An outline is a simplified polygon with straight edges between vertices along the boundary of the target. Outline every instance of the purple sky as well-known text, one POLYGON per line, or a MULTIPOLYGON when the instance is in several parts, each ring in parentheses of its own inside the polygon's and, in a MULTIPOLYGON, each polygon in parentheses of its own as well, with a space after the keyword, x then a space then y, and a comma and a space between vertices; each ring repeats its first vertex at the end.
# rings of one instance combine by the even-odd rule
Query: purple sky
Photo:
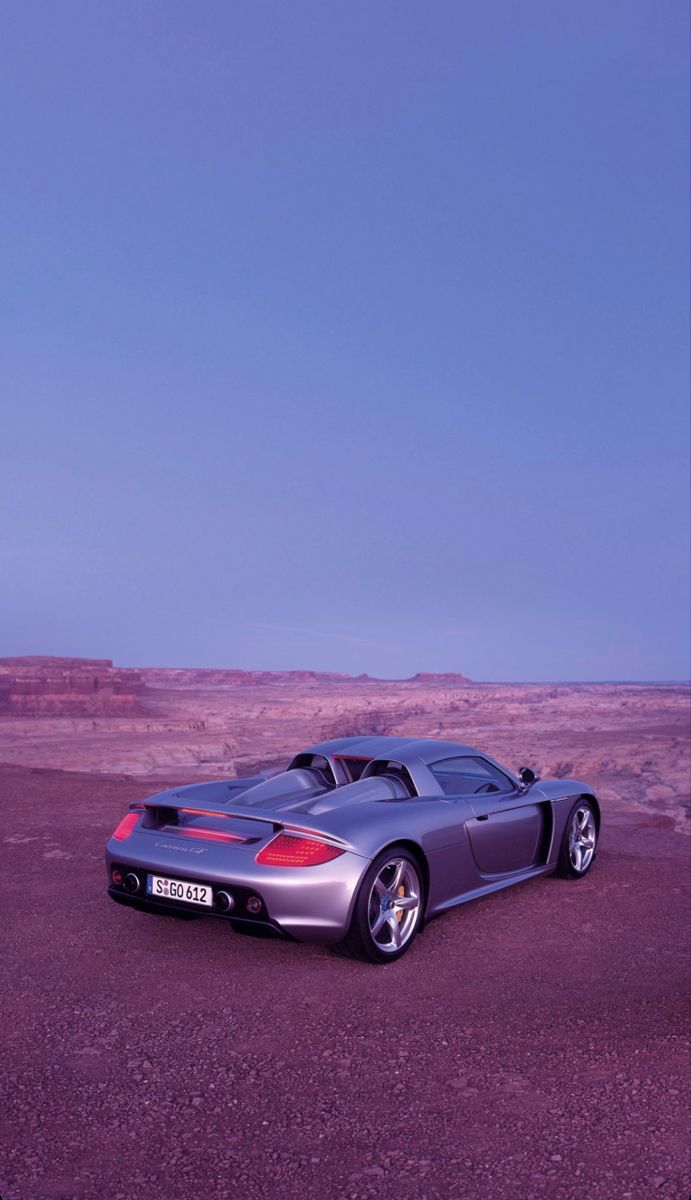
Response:
POLYGON ((4 9, 0 75, 3 132, 0 500, 0 652, 109 656, 123 664, 299 667, 404 676, 419 670, 459 670, 479 679, 688 679, 688 26, 686 0, 370 2, 179 0, 18 0, 4 9))

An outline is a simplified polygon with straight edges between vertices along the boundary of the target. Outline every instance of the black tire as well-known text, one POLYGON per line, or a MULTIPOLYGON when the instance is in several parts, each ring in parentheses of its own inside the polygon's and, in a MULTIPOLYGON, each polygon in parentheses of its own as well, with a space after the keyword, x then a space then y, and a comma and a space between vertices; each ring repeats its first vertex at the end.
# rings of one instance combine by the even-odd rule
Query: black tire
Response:
POLYGON ((582 797, 572 806, 567 819, 562 837, 556 871, 557 876, 571 880, 584 878, 591 869, 596 858, 599 838, 599 822, 597 810, 591 800, 582 797), (583 836, 574 839, 577 828, 583 836), (579 867, 579 860, 584 864, 579 867))
POLYGON ((409 950, 419 930, 423 917, 425 899, 423 874, 419 863, 413 854, 403 847, 394 845, 388 848, 373 860, 361 883, 355 903, 348 933, 343 941, 331 947, 334 953, 382 966, 398 959, 409 950), (397 888, 393 888, 399 863, 406 864, 401 869, 404 882, 397 888), (372 932, 380 917, 382 921, 381 941, 377 941, 372 932), (382 899, 376 885, 390 888, 382 899), (391 949, 382 948, 382 943, 390 940, 391 949), (395 937, 403 939, 400 946, 395 946, 395 937), (418 902, 416 908, 411 907, 416 894, 418 902))

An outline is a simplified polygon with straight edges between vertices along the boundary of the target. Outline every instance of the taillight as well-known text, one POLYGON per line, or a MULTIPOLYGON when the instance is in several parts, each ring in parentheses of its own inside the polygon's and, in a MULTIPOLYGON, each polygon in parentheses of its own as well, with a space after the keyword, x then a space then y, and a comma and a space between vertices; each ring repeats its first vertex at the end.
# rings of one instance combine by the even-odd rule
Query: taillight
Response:
POLYGON ((124 840, 129 837, 140 818, 142 814, 142 810, 128 812, 119 824, 112 835, 115 840, 124 840))
POLYGON ((345 853, 342 849, 325 842, 281 832, 269 843, 260 850, 256 857, 256 862, 261 865, 292 867, 302 867, 326 863, 345 853))

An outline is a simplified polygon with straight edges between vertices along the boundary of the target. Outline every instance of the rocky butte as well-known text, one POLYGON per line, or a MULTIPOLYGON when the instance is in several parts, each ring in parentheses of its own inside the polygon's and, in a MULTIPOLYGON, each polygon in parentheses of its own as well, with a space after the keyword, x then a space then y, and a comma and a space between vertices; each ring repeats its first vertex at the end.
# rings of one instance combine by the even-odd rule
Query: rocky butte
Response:
POLYGON ((114 668, 111 660, 36 656, 19 658, 0 658, 0 714, 12 716, 45 716, 134 715, 140 712, 140 698, 143 686, 140 672, 133 669, 114 668))

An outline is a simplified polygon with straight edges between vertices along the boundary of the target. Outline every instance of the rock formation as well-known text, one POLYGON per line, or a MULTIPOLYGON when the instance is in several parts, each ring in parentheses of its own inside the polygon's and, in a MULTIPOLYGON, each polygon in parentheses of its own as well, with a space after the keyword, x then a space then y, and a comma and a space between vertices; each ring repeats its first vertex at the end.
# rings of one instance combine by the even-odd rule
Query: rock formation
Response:
POLYGON ((0 711, 3 715, 40 716, 134 715, 138 713, 143 685, 140 673, 136 670, 114 668, 111 660, 46 657, 0 658, 0 711))

